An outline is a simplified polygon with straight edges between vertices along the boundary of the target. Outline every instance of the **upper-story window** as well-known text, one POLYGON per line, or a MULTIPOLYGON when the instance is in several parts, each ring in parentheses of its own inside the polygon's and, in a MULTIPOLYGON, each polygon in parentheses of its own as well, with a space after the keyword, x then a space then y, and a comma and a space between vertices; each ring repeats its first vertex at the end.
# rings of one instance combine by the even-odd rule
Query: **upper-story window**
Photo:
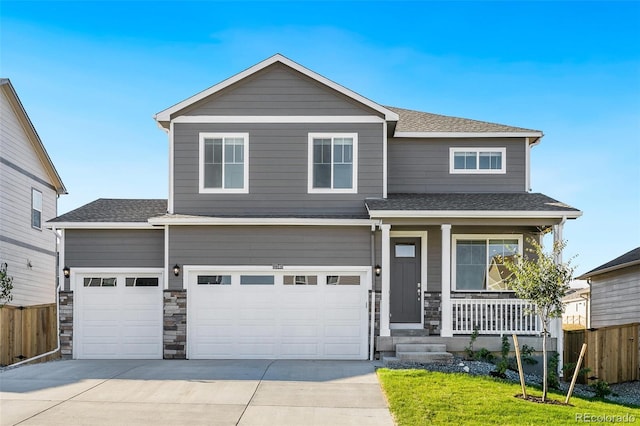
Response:
POLYGON ((500 174, 506 173, 506 148, 450 148, 450 173, 471 174, 500 174))
POLYGON ((330 133, 309 133, 308 193, 357 193, 357 133, 330 133))
POLYGON ((42 192, 32 188, 32 206, 31 223, 32 227, 38 229, 42 229, 42 215, 43 203, 42 192))
POLYGON ((200 133, 199 178, 199 193, 248 193, 248 145, 249 137, 247 133, 200 133))

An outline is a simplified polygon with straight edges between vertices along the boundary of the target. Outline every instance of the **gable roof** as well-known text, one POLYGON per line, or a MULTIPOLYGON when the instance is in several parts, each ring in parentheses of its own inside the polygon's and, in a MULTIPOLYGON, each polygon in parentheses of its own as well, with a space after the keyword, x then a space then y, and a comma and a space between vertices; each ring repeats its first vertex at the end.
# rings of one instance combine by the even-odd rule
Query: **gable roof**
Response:
POLYGON ((166 214, 167 210, 167 199, 109 199, 101 198, 55 218, 47 222, 56 225, 63 223, 96 223, 100 222, 107 223, 146 223, 149 218, 166 214))
POLYGON ((397 113, 399 117, 394 133, 394 137, 463 137, 467 136, 478 137, 503 137, 507 136, 540 138, 544 135, 541 131, 469 119, 436 114, 411 110, 395 107, 387 106, 387 108, 397 113))
POLYGON ((11 82, 8 78, 0 78, 0 89, 6 96, 32 145, 36 153, 48 175, 51 183, 55 188, 57 194, 66 194, 68 193, 57 171, 42 142, 22 103, 19 98, 16 91, 11 82))
POLYGON ((609 272, 636 265, 640 265, 640 246, 634 249, 580 276, 576 279, 584 279, 609 272))
POLYGON ((385 217, 431 217, 470 218, 480 217, 511 218, 521 217, 576 218, 582 215, 581 211, 540 193, 394 193, 388 195, 388 199, 366 199, 365 204, 372 218, 385 217))
POLYGON ((398 121, 398 115, 389 109, 378 104, 349 89, 348 89, 293 61, 280 54, 276 54, 249 68, 209 88, 174 105, 156 114, 154 118, 162 127, 167 128, 172 116, 190 106, 220 91, 245 78, 275 63, 280 63, 293 69, 359 102, 381 113, 388 121, 398 121))

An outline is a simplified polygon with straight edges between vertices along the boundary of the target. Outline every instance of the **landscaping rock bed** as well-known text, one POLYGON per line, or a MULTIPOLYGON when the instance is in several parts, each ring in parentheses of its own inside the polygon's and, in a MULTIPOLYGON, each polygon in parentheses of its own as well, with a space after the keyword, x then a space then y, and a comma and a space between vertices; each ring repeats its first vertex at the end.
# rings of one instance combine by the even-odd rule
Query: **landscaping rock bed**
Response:
MULTIPOLYGON (((396 369, 404 369, 411 368, 450 373, 465 373, 477 376, 491 376, 491 372, 495 371, 496 367, 494 364, 481 361, 470 361, 459 358, 455 358, 453 362, 448 364, 434 363, 427 364, 410 362, 394 362, 387 365, 387 368, 396 369)), ((622 383, 610 385, 613 394, 607 396, 605 399, 613 402, 636 405, 640 406, 640 381, 622 383)), ((589 386, 581 384, 576 384, 573 395, 587 398, 591 398, 596 395, 589 386)), ((542 381, 542 377, 532 374, 525 374, 525 383, 532 385, 541 385, 542 381)), ((506 370, 506 380, 513 382, 519 383, 519 376, 518 371, 506 370)), ((569 383, 561 382, 560 386, 562 393, 566 394, 569 387, 569 383)))

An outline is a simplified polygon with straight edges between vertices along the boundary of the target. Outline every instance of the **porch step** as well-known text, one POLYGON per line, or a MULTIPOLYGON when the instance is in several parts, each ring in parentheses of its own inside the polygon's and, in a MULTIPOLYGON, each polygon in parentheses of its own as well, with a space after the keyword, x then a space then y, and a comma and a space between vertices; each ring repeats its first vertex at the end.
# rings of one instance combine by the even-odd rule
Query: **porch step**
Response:
POLYGON ((446 348, 446 344, 436 344, 428 343, 430 344, 422 343, 397 343, 396 346, 396 352, 447 352, 446 348))
POLYGON ((453 355, 448 352, 430 352, 411 351, 407 352, 396 352, 396 356, 399 360, 407 362, 428 363, 440 363, 447 364, 453 362, 453 355))

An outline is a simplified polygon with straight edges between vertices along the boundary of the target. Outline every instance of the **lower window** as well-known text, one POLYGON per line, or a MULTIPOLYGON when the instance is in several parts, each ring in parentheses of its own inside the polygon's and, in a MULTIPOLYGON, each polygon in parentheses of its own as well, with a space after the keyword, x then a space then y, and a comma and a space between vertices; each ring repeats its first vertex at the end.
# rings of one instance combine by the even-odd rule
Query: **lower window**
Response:
POLYGON ((504 265, 504 259, 515 259, 516 255, 521 254, 522 237, 512 238, 461 236, 454 236, 455 252, 454 268, 455 272, 455 289, 459 291, 511 291, 505 282, 511 274, 504 265))

